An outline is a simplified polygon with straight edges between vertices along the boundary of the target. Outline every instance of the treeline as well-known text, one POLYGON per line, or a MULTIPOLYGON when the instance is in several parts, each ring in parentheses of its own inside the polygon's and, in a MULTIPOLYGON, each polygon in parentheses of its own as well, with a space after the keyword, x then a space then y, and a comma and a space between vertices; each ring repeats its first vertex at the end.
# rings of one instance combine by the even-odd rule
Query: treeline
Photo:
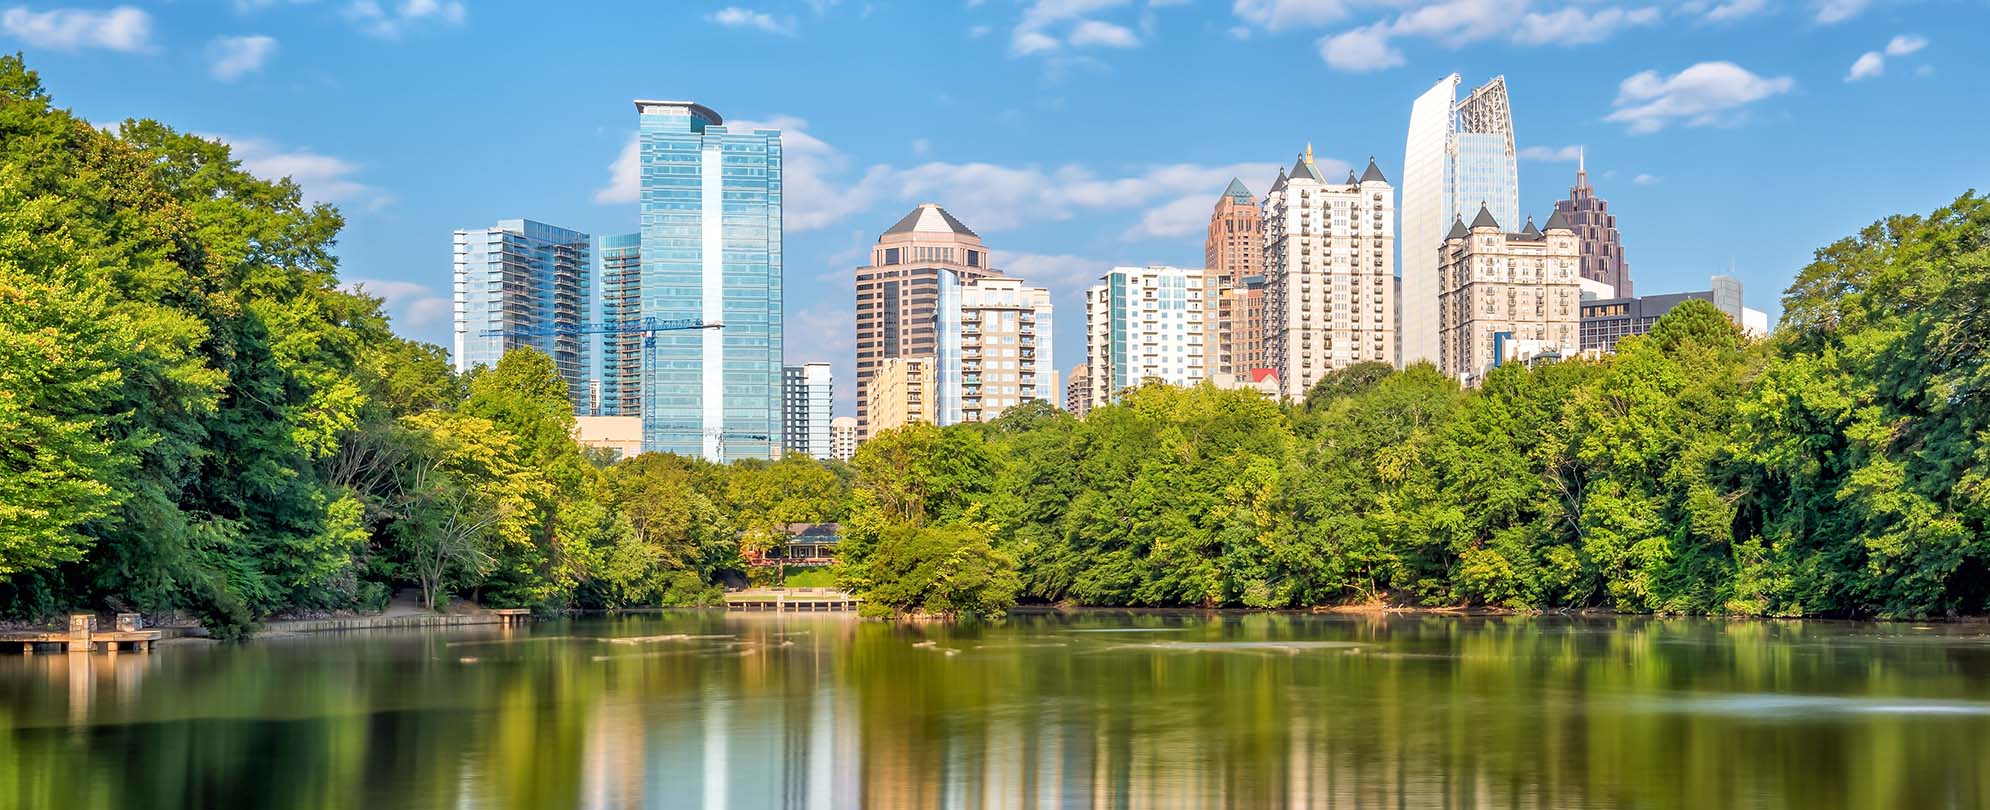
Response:
POLYGON ((495 368, 459 377, 440 348, 395 337, 376 297, 341 286, 331 251, 343 221, 331 206, 305 204, 294 183, 261 181, 240 169, 225 146, 148 121, 127 121, 109 133, 52 106, 37 77, 16 56, 0 58, 0 608, 14 618, 41 618, 75 607, 190 613, 224 635, 245 632, 266 616, 291 612, 378 609, 399 587, 418 587, 432 604, 459 593, 493 606, 601 607, 703 603, 717 598, 717 582, 745 571, 740 548, 774 543, 783 522, 831 519, 847 500, 848 477, 814 462, 720 466, 660 455, 609 466, 575 445, 566 388, 544 354, 514 351, 495 368))
POLYGON ((1906 617, 1981 614, 1990 609, 1990 365, 1990 201, 1971 193, 1927 217, 1892 217, 1819 252, 1785 295, 1783 322, 1774 340, 1751 340, 1709 303, 1687 302, 1608 359, 1498 368, 1478 390, 1464 391, 1426 365, 1399 372, 1380 364, 1348 368, 1317 384, 1300 407, 1283 408, 1249 393, 1148 385, 1080 421, 1042 404, 1013 410, 987 426, 912 427, 863 445, 843 576, 881 611, 996 612, 1018 600, 1093 605, 1287 608, 1368 603, 1729 615, 1906 617))

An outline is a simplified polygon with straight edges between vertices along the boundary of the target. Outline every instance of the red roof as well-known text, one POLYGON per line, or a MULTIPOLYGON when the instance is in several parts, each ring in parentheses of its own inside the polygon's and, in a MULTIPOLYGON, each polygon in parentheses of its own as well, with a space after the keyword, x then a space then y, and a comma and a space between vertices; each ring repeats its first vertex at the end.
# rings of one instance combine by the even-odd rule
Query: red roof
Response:
POLYGON ((1256 368, 1250 370, 1250 378, 1253 383, 1260 383, 1269 380, 1276 380, 1277 376, 1275 369, 1265 368, 1256 368))

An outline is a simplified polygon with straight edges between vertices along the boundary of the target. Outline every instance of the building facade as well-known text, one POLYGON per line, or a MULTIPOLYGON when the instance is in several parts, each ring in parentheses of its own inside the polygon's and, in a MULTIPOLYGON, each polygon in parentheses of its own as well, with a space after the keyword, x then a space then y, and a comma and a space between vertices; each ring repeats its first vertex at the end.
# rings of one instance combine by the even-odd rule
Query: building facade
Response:
POLYGON ((873 435, 872 416, 875 382, 885 360, 896 358, 932 358, 939 349, 939 304, 942 276, 949 273, 964 281, 1000 274, 992 268, 990 253, 978 235, 935 203, 922 203, 880 236, 872 250, 869 264, 856 270, 856 351, 855 372, 857 416, 860 439, 873 435))
POLYGON ((936 390, 934 368, 937 361, 930 357, 895 357, 880 361, 873 383, 871 433, 867 436, 859 434, 858 440, 863 441, 882 432, 917 422, 937 425, 936 410, 938 398, 936 390))
POLYGON ((1350 173, 1345 183, 1329 184, 1313 161, 1310 146, 1289 172, 1281 172, 1265 202, 1267 367, 1274 370, 1286 399, 1298 400, 1328 372, 1362 362, 1395 362, 1397 355, 1395 319, 1395 191, 1372 160, 1359 178, 1350 173))
POLYGON ((459 373, 480 366, 494 367, 505 352, 524 346, 547 354, 566 383, 576 413, 585 414, 590 408, 588 339, 580 330, 590 302, 591 240, 585 233, 525 219, 509 219, 490 228, 454 230, 453 238, 453 360, 459 373))
MULTIPOLYGON (((594 246, 598 263, 600 320, 605 324, 622 324, 641 317, 641 286, 640 233, 600 236, 594 246)), ((600 380, 600 415, 640 417, 643 362, 643 337, 640 333, 607 331, 599 334, 600 380)))
POLYGON ((949 270, 941 278, 939 346, 934 370, 938 396, 936 415, 939 425, 992 420, 1011 407, 1034 399, 1057 403, 1062 395, 1053 359, 1052 307, 1048 289, 1028 286, 1020 279, 984 276, 965 279, 949 270))
POLYGON ((831 422, 831 457, 839 461, 848 462, 853 459, 858 445, 857 424, 855 417, 844 416, 833 418, 831 422))
POLYGON ((693 102, 636 100, 639 117, 640 315, 667 321, 724 325, 718 328, 655 332, 640 394, 646 451, 670 452, 717 461, 774 458, 782 444, 783 283, 782 150, 778 130, 732 131, 715 111, 693 102))
POLYGON ((821 460, 832 458, 831 422, 834 397, 832 369, 829 363, 817 362, 796 366, 786 366, 783 370, 783 454, 801 455, 821 460))
POLYGON ((1581 349, 1580 330, 1582 307, 1579 267, 1581 254, 1576 235, 1558 211, 1551 216, 1544 230, 1529 220, 1520 232, 1506 232, 1484 206, 1469 226, 1456 220, 1446 239, 1439 262, 1441 290, 1440 371, 1473 385, 1495 366, 1508 360, 1573 356, 1581 349))
POLYGON ((1579 154, 1577 178, 1568 198, 1557 202, 1555 208, 1576 232, 1581 250, 1581 277, 1610 286, 1612 299, 1634 297, 1633 286, 1618 227, 1607 201, 1595 195, 1586 172, 1586 155, 1579 154))
POLYGON ((1159 266, 1116 267, 1087 291, 1087 376, 1090 393, 1087 409, 1115 401, 1121 392, 1152 379, 1183 387, 1198 384, 1210 375, 1210 324, 1216 320, 1218 279, 1204 270, 1159 266))
POLYGON ((1079 418, 1084 418, 1090 410, 1091 396, 1088 368, 1087 364, 1080 364, 1071 368, 1065 383, 1064 408, 1079 418))
POLYGON ((1586 299, 1582 302, 1580 332, 1581 351, 1587 352, 1614 353, 1621 338, 1648 333, 1656 322, 1679 305, 1691 300, 1706 300, 1726 314, 1750 336, 1761 337, 1769 334, 1767 313, 1746 307, 1743 302, 1743 289, 1740 280, 1732 276, 1717 275, 1710 278, 1709 290, 1631 297, 1586 299))
POLYGON ((1497 77, 1459 101, 1460 76, 1453 74, 1440 81, 1414 102, 1406 141, 1402 196, 1402 272, 1401 365, 1438 360, 1440 331, 1438 259, 1450 225, 1485 206, 1499 223, 1513 223, 1521 220, 1512 116, 1504 77, 1497 77))
POLYGON ((1235 373, 1264 366, 1264 339, 1263 228, 1261 212, 1256 199, 1238 179, 1234 178, 1213 209, 1205 240, 1205 269, 1219 280, 1221 286, 1217 322, 1217 361, 1214 370, 1235 373))

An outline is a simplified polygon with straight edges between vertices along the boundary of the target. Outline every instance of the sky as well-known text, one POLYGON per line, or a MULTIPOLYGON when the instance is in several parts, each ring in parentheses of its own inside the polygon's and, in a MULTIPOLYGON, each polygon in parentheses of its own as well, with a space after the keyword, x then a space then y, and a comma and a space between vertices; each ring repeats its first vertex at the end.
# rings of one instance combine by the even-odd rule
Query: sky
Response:
POLYGON ((1730 271, 1744 281, 1748 305, 1777 314, 1782 291, 1815 250, 1891 213, 1929 212, 1990 177, 1985 74, 1990 3, 1983 0, 1088 0, 757 0, 537 3, 484 0, 210 0, 12 5, 0 0, 0 49, 22 52, 59 104, 100 125, 141 117, 228 141, 249 171, 295 178, 309 199, 337 204, 349 220, 338 246, 342 277, 384 297, 402 335, 450 344, 451 231, 520 216, 599 235, 635 231, 632 98, 695 99, 736 123, 784 130, 787 362, 832 361, 840 415, 853 412, 853 272, 881 232, 921 201, 939 202, 985 238, 998 269, 1052 289, 1060 369, 1083 362, 1083 289, 1114 265, 1200 266, 1209 211, 1233 175, 1257 194, 1310 143, 1329 175, 1372 158, 1398 183, 1411 101, 1453 71, 1471 88, 1499 74, 1507 77, 1521 152, 1521 207, 1542 220, 1573 182, 1577 149, 1618 219, 1639 293, 1706 289, 1708 275, 1730 271))

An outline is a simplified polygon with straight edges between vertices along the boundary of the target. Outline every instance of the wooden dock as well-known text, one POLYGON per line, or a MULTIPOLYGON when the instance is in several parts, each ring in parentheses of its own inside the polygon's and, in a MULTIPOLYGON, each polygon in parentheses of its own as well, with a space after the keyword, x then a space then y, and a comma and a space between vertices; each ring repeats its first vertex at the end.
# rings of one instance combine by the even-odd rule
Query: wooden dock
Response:
POLYGON ((860 600, 848 592, 827 588, 792 588, 786 589, 762 588, 728 592, 725 597, 727 610, 742 611, 802 612, 848 612, 857 610, 860 600))
POLYGON ((17 644, 24 655, 36 654, 38 646, 59 645, 69 653, 86 653, 100 651, 114 654, 128 645, 130 649, 142 653, 151 653, 154 644, 165 634, 161 631, 144 629, 138 614, 117 614, 114 629, 106 631, 99 628, 95 614, 71 614, 67 631, 14 631, 0 632, 0 649, 8 649, 17 644))

